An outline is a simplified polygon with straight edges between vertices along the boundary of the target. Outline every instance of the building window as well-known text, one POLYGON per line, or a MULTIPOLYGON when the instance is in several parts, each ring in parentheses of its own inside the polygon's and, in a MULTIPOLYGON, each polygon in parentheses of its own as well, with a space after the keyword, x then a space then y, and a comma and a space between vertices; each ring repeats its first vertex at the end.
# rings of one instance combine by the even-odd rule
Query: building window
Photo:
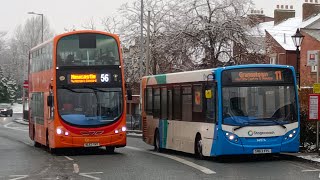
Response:
POLYGON ((270 64, 277 64, 277 60, 276 56, 272 56, 271 58, 270 56, 270 64))

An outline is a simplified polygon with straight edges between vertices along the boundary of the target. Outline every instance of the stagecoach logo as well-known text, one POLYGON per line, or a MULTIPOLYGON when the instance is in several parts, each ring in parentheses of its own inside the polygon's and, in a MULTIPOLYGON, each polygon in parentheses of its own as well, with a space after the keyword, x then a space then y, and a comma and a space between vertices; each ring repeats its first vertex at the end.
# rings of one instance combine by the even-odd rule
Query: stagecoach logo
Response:
POLYGON ((90 136, 99 135, 103 134, 104 131, 81 131, 80 133, 85 136, 90 136))
POLYGON ((60 81, 64 81, 65 80, 65 76, 61 76, 59 77, 60 81))
POLYGON ((249 132, 248 130, 248 135, 250 136, 257 135, 261 135, 259 136, 264 135, 273 135, 276 133, 273 131, 264 131, 266 132, 258 131, 254 131, 250 130, 249 132))

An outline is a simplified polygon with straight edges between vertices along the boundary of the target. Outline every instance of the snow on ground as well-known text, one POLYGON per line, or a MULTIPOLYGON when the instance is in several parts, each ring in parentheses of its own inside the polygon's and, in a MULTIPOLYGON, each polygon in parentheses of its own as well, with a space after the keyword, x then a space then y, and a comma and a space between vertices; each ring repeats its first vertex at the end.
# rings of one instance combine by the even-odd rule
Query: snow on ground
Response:
POLYGON ((301 158, 313 161, 320 162, 320 158, 319 155, 308 155, 304 156, 299 156, 297 157, 301 158))
POLYGON ((13 111, 15 113, 23 113, 23 105, 21 104, 15 103, 12 105, 13 111))

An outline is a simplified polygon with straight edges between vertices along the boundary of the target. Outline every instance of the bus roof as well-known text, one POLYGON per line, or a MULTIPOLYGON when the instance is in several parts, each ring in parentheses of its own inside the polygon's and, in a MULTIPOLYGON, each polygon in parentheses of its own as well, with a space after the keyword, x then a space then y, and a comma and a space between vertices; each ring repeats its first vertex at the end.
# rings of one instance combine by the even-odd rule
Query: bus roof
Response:
POLYGON ((220 67, 200 70, 190 71, 179 72, 175 73, 162 74, 147 76, 145 76, 141 79, 146 79, 147 81, 147 85, 166 84, 178 83, 189 82, 197 82, 206 81, 208 76, 208 75, 212 74, 212 72, 220 70, 220 71, 225 70, 231 69, 250 68, 288 68, 293 69, 293 67, 291 66, 285 65, 265 64, 247 64, 243 65, 239 65, 220 67))

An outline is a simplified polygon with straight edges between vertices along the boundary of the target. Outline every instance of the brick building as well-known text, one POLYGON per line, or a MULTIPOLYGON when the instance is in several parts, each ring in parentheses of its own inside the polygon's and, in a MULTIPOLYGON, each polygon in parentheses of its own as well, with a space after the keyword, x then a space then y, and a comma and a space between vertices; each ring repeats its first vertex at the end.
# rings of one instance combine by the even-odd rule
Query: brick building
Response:
POLYGON ((301 32, 305 37, 302 43, 300 51, 300 81, 302 87, 311 87, 316 80, 316 67, 307 67, 307 52, 311 50, 320 50, 320 5, 313 3, 304 3, 302 10, 302 17, 296 17, 294 10, 290 9, 276 9, 274 16, 274 26, 266 30, 266 43, 268 48, 266 50, 268 55, 270 59, 270 63, 277 64, 285 64, 294 66, 296 68, 297 59, 296 54, 296 48, 293 43, 291 36, 295 34, 298 27, 301 32))

